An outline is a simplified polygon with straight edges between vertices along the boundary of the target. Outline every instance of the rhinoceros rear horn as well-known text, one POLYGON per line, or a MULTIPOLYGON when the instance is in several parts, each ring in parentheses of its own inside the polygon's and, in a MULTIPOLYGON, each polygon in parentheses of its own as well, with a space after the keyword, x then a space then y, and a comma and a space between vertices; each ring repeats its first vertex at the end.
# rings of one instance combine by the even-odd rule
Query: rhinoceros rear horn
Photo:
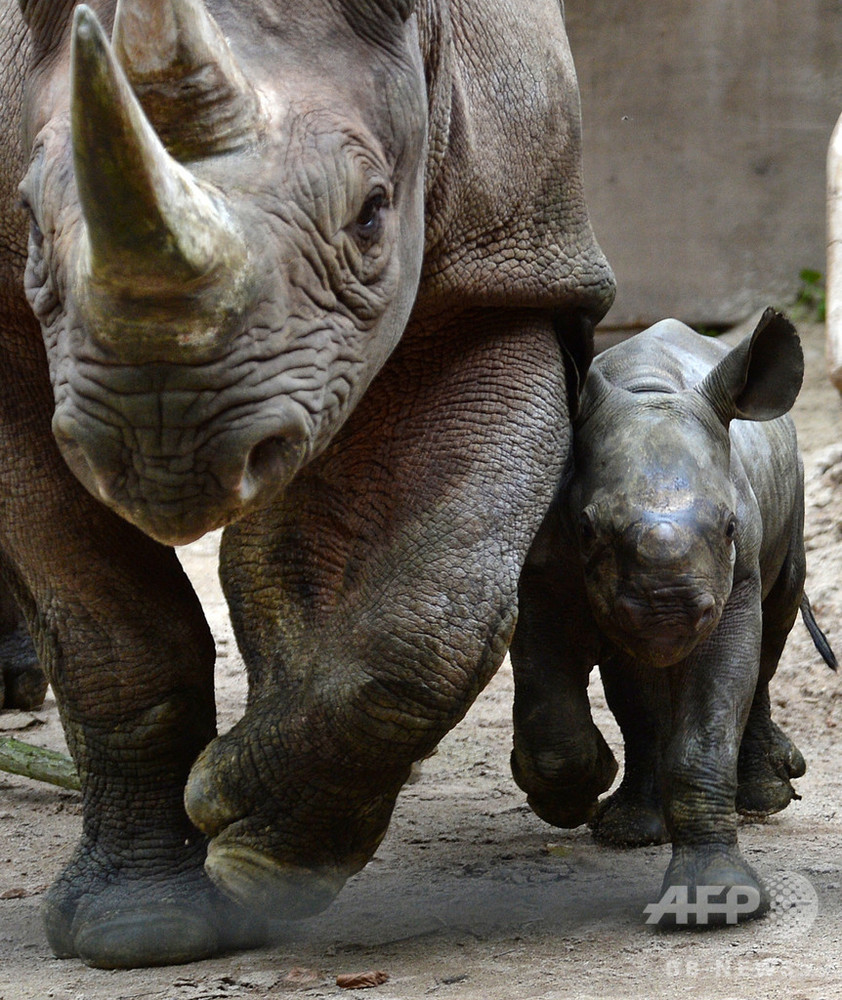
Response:
POLYGON ((167 149, 176 157, 183 160, 229 151, 253 140, 260 129, 261 117, 257 94, 246 78, 218 26, 201 0, 118 0, 112 39, 114 51, 151 123, 167 149))
POLYGON ((199 184, 190 173, 169 155, 146 118, 114 56, 96 16, 83 4, 75 10, 73 31, 71 111, 74 163, 78 192, 87 232, 90 276, 99 286, 120 285, 136 297, 157 295, 186 283, 211 281, 216 273, 230 276, 243 268, 245 245, 219 196, 199 184))
POLYGON ((788 412, 798 395, 804 375, 804 360, 800 340, 792 323, 782 314, 767 307, 754 331, 724 357, 697 387, 697 391, 712 404, 721 420, 726 424, 735 418, 760 421, 774 419, 788 412))

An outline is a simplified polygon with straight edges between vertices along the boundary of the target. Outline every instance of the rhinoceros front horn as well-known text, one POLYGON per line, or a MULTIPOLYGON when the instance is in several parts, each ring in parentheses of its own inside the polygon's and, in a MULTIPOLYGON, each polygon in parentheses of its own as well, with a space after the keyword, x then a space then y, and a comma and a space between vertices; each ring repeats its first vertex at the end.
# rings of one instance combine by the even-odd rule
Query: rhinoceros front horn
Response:
POLYGON ((114 51, 157 134, 171 154, 182 160, 230 151, 254 139, 261 128, 260 103, 256 93, 246 78, 216 23, 200 0, 119 0, 116 11, 112 41, 114 51))
MULTIPOLYGON (((215 314, 231 314, 242 291, 247 254, 245 244, 220 195, 196 181, 190 172, 169 155, 147 119, 114 55, 98 21, 90 9, 82 4, 75 10, 72 45, 72 84, 71 109, 74 162, 79 199, 85 221, 88 245, 82 278, 89 290, 89 302, 106 301, 98 311, 97 336, 124 341, 127 318, 114 308, 115 301, 131 302, 139 327, 143 327, 143 307, 189 290, 198 314, 184 321, 205 334, 215 323, 215 314)), ((190 330, 179 330, 176 339, 190 346, 190 330)))

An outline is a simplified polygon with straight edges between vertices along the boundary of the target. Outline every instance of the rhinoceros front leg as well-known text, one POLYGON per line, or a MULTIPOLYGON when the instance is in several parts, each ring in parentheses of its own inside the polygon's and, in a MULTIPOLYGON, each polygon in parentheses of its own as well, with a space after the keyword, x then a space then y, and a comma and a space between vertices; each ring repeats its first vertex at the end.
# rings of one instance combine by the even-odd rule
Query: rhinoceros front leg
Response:
MULTIPOLYGON (((55 571, 27 586, 31 596, 30 622, 59 705, 68 742, 83 784, 83 833, 75 854, 46 897, 44 912, 50 945, 59 957, 76 955, 95 967, 126 967, 175 963, 205 957, 228 945, 231 910, 203 873, 205 841, 183 812, 183 789, 191 763, 215 732, 212 684, 213 647, 198 604, 171 551, 162 549, 81 499, 51 521, 49 557, 41 548, 42 563, 55 571)), ((46 524, 32 524, 26 534, 29 545, 45 532, 46 524)), ((32 579, 23 565, 21 575, 32 579)))
POLYGON ((347 878, 368 861, 385 833, 396 797, 410 770, 460 719, 502 661, 515 624, 517 575, 551 497, 569 445, 563 365, 550 323, 537 314, 496 312, 468 315, 430 337, 412 329, 367 394, 339 439, 294 482, 274 509, 228 528, 222 548, 223 579, 240 645, 250 669, 250 692, 245 716, 231 732, 210 744, 192 771, 186 795, 190 816, 212 838, 207 863, 210 874, 235 899, 285 920, 325 907, 347 878))
MULTIPOLYGON (((755 577, 736 585, 715 632, 684 663, 671 668, 672 734, 664 756, 664 802, 673 851, 661 892, 685 886, 691 903, 714 890, 719 904, 731 888, 753 901, 752 907, 735 906, 734 917, 741 920, 759 916, 768 909, 768 898, 758 876, 743 858, 738 848, 735 804, 738 750, 757 682, 760 655, 761 629, 759 582, 755 577)), ((725 923, 729 918, 722 906, 704 907, 688 923, 725 923)), ((675 912, 664 913, 659 922, 666 925, 675 921, 675 912)))
POLYGON ((90 964, 105 967, 163 964, 201 958, 224 947, 232 910, 203 874, 205 840, 189 821, 183 808, 183 789, 191 763, 216 730, 212 684, 213 644, 198 602, 172 551, 152 542, 92 499, 73 479, 58 454, 49 431, 49 396, 40 401, 33 389, 37 376, 26 374, 7 380, 0 408, 6 440, 15 442, 2 453, 3 517, 0 526, 3 577, 13 586, 58 702, 68 743, 82 780, 83 832, 77 850, 45 899, 45 917, 50 944, 58 956, 77 955, 90 964))

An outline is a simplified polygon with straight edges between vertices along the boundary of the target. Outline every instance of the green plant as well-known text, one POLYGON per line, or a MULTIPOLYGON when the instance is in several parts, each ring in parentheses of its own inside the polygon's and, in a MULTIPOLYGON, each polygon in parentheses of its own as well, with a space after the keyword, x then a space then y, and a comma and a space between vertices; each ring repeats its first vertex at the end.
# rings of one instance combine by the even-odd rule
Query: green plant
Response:
POLYGON ((817 322, 824 322, 826 313, 826 294, 823 274, 817 270, 809 269, 802 269, 799 274, 801 286, 794 299, 792 309, 796 319, 807 320, 817 322))

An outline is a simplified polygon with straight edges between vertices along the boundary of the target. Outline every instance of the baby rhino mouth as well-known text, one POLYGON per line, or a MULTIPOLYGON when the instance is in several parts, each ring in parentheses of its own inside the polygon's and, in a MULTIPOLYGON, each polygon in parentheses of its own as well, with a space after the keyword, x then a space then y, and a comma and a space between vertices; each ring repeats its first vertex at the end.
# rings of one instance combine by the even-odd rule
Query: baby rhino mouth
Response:
POLYGON ((668 596, 649 586, 641 595, 627 590, 617 594, 603 618, 602 626, 609 637, 638 660, 656 667, 670 666, 687 657, 697 645, 710 635, 718 623, 721 611, 713 594, 705 590, 682 591, 668 596))

